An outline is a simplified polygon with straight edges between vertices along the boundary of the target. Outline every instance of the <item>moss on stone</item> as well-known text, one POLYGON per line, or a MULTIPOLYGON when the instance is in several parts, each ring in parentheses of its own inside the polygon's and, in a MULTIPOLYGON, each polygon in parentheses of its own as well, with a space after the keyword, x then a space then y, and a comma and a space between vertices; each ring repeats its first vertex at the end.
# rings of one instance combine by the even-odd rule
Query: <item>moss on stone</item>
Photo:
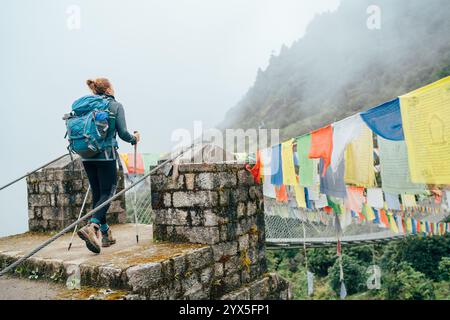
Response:
POLYGON ((246 249, 242 251, 241 250, 240 259, 241 257, 241 262, 246 271, 249 272, 250 270, 251 261, 248 255, 248 250, 246 249))

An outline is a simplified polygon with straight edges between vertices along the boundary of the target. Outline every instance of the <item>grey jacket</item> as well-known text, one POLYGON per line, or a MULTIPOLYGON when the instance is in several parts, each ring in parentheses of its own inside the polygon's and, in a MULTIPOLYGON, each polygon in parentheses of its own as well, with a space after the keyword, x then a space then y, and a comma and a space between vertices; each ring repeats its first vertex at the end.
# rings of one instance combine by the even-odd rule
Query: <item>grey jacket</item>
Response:
MULTIPOLYGON (((110 112, 114 114, 116 118, 115 123, 115 130, 113 139, 116 140, 116 134, 124 141, 132 144, 132 145, 136 144, 136 138, 132 134, 128 132, 126 122, 124 109, 121 103, 117 102, 114 97, 110 95, 105 95, 111 100, 109 106, 110 112)), ((100 161, 117 160, 117 155, 116 148, 112 147, 92 158, 83 158, 82 161, 100 161)))

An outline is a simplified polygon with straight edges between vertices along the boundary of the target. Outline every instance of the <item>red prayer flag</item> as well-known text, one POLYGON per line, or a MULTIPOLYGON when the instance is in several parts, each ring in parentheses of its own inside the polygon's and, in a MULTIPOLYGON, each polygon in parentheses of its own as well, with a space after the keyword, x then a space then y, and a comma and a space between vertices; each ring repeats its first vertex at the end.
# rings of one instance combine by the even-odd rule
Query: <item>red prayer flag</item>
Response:
POLYGON ((380 220, 384 225, 387 228, 391 227, 390 226, 388 218, 386 213, 385 210, 381 209, 379 210, 380 214, 380 220))
POLYGON ((311 133, 311 145, 308 157, 311 159, 322 158, 324 162, 322 176, 325 176, 327 168, 328 168, 331 162, 331 158, 333 146, 333 129, 331 124, 325 127, 312 132, 311 133))
POLYGON ((331 214, 333 213, 333 211, 332 207, 328 206, 324 207, 323 209, 326 213, 331 214))
POLYGON ((359 217, 359 221, 362 222, 367 218, 360 212, 357 212, 357 213, 359 217))
POLYGON ((137 153, 136 158, 136 166, 135 168, 134 159, 134 153, 128 153, 128 158, 127 169, 129 174, 144 174, 144 165, 142 155, 141 153, 137 153))
POLYGON ((255 183, 260 184, 261 166, 261 154, 259 150, 258 150, 256 154, 256 163, 253 167, 253 168, 248 165, 247 163, 246 168, 250 173, 251 173, 254 179, 255 183))
POLYGON ((288 202, 288 196, 285 184, 280 186, 275 186, 275 188, 276 198, 277 202, 288 202))

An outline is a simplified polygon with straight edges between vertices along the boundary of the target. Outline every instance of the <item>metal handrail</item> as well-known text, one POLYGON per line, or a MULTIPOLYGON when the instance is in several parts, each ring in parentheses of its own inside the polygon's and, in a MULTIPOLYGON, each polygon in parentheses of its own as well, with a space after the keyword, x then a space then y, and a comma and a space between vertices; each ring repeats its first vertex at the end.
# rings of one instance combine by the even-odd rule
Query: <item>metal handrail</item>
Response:
POLYGON ((68 155, 70 155, 67 153, 45 164, 30 172, 25 174, 18 178, 8 183, 1 187, 0 186, 0 191, 10 186, 36 172, 41 169, 46 167, 49 165, 54 163, 68 155))
POLYGON ((146 179, 153 173, 160 168, 164 166, 170 162, 172 162, 185 153, 189 150, 193 148, 194 143, 188 148, 183 150, 177 155, 173 157, 166 160, 151 170, 146 174, 138 180, 131 185, 117 193, 113 196, 104 202, 100 205, 89 212, 84 216, 77 220, 43 243, 35 248, 25 255, 2 270, 0 272, 0 277, 4 275, 32 256, 69 231, 80 223, 89 218, 94 214, 109 204, 146 179))

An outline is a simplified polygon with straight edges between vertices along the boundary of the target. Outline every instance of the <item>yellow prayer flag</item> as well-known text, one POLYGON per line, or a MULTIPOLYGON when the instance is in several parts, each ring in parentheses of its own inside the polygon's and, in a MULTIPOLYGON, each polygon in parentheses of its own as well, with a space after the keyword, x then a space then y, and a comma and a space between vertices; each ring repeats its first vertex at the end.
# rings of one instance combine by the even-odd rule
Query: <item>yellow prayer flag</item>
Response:
POLYGON ((396 223, 395 219, 392 213, 390 212, 388 212, 390 228, 393 232, 398 233, 399 233, 398 227, 396 223))
POLYGON ((371 206, 370 206, 366 203, 363 205, 366 207, 365 210, 367 217, 368 220, 371 221, 375 220, 376 218, 376 217, 373 210, 371 206))
POLYGON ((126 167, 128 167, 128 153, 120 153, 119 155, 122 159, 126 167))
POLYGON ((294 186, 298 184, 296 176, 294 164, 293 145, 293 139, 282 143, 282 162, 283 184, 285 185, 294 186))
POLYGON ((400 103, 404 134, 407 147, 411 179, 415 183, 440 184, 450 184, 450 140, 450 77, 446 77, 434 83, 409 93, 400 97, 400 103))
POLYGON ((295 185, 294 188, 295 196, 298 207, 302 208, 306 208, 307 207, 306 202, 304 187, 298 186, 300 185, 295 185))
POLYGON ((406 218, 406 228, 408 233, 412 233, 413 229, 412 226, 412 222, 411 218, 406 218))
POLYGON ((371 130, 366 126, 364 126, 361 135, 350 143, 347 146, 345 153, 345 182, 348 184, 352 184, 357 186, 369 188, 375 186, 375 177, 373 151, 373 135, 371 130))
POLYGON ((417 205, 416 200, 414 195, 408 194, 401 194, 401 198, 402 202, 404 208, 413 207, 417 207, 417 205))

